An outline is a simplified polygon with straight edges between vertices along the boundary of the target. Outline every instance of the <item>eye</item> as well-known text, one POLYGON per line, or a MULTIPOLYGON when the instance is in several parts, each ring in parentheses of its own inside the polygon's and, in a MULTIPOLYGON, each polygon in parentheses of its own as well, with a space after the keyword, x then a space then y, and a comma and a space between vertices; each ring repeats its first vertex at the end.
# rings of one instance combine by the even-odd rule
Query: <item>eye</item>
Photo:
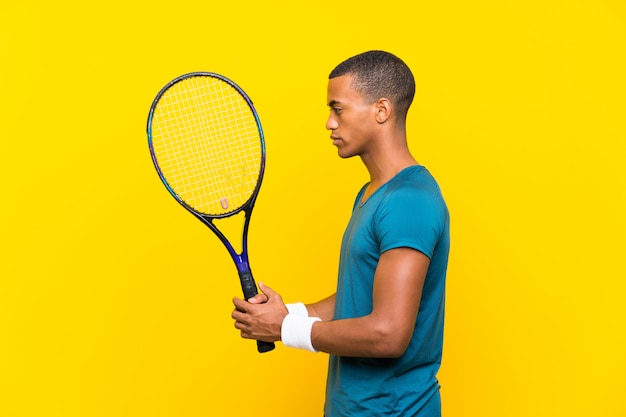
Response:
POLYGON ((334 106, 330 108, 330 112, 331 111, 337 115, 339 115, 341 112, 341 108, 337 107, 334 107, 334 106))

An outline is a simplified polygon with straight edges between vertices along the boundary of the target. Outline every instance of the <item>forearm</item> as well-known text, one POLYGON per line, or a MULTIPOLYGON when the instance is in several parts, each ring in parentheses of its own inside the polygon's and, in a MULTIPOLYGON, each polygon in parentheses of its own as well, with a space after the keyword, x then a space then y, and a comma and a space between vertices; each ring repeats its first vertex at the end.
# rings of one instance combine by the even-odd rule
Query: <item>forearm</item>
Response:
POLYGON ((311 332, 311 338, 312 344, 316 350, 336 355, 358 357, 399 357, 404 353, 412 335, 412 329, 400 328, 390 320, 379 318, 374 315, 369 315, 364 317, 314 323, 311 332))
POLYGON ((314 317, 318 317, 324 321, 328 321, 332 320, 334 316, 335 302, 336 297, 334 293, 332 295, 315 303, 306 304, 307 311, 309 316, 314 317))

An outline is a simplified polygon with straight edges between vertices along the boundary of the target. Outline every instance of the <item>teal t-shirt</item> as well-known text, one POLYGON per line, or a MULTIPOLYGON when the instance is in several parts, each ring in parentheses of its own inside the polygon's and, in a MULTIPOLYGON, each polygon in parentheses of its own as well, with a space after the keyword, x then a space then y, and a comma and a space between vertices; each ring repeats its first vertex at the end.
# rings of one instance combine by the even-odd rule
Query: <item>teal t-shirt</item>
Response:
POLYGON ((405 353, 400 358, 359 358, 330 355, 325 407, 325 417, 395 416, 410 417, 432 417, 440 415, 439 385, 436 376, 440 366, 442 354, 444 315, 445 281, 450 243, 448 210, 437 183, 425 167, 418 165, 404 169, 362 203, 363 187, 356 198, 351 218, 343 237, 340 258, 334 320, 365 316, 371 312, 374 275, 381 254, 394 248, 407 247, 420 251, 431 259, 425 282, 413 336, 405 353))

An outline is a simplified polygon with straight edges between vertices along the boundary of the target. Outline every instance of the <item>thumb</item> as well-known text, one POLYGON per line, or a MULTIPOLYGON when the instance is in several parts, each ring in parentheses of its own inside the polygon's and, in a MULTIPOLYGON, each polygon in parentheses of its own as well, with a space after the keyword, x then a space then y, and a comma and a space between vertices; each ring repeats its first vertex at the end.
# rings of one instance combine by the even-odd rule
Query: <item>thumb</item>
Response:
POLYGON ((267 302, 268 300, 268 296, 262 293, 260 293, 248 299, 247 302, 253 304, 263 304, 267 302))
POLYGON ((273 289, 268 286, 267 286, 261 282, 259 282, 259 287, 264 294, 267 295, 268 299, 271 299, 276 297, 280 297, 280 295, 276 293, 273 289))

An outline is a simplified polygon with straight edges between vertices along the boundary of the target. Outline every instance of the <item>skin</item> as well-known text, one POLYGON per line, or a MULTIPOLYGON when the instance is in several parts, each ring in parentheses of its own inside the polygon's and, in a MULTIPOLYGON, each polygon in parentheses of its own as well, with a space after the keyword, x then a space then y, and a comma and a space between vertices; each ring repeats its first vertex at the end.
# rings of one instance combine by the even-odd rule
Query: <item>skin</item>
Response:
MULTIPOLYGON (((333 320, 335 301, 335 294, 306 306, 310 316, 320 317, 322 321, 313 324, 311 335, 312 344, 317 350, 336 355, 359 357, 397 357, 402 355, 410 342, 417 316, 424 282, 430 259, 418 250, 402 247, 384 252, 380 257, 374 278, 373 295, 373 307, 371 313, 363 317, 339 320, 333 320)), ((331 132, 331 139, 341 158, 359 156, 370 174, 370 183, 363 197, 364 201, 380 187, 405 168, 418 164, 407 147, 405 117, 397 114, 391 101, 383 97, 373 102, 366 100, 362 94, 352 88, 352 76, 348 74, 329 80, 327 101, 331 112, 325 126, 331 132)), ((246 301, 236 298, 232 299, 235 306, 232 317, 243 338, 267 341, 279 341, 281 336, 281 324, 288 312, 281 296, 270 287, 259 283, 262 293, 246 301)))

